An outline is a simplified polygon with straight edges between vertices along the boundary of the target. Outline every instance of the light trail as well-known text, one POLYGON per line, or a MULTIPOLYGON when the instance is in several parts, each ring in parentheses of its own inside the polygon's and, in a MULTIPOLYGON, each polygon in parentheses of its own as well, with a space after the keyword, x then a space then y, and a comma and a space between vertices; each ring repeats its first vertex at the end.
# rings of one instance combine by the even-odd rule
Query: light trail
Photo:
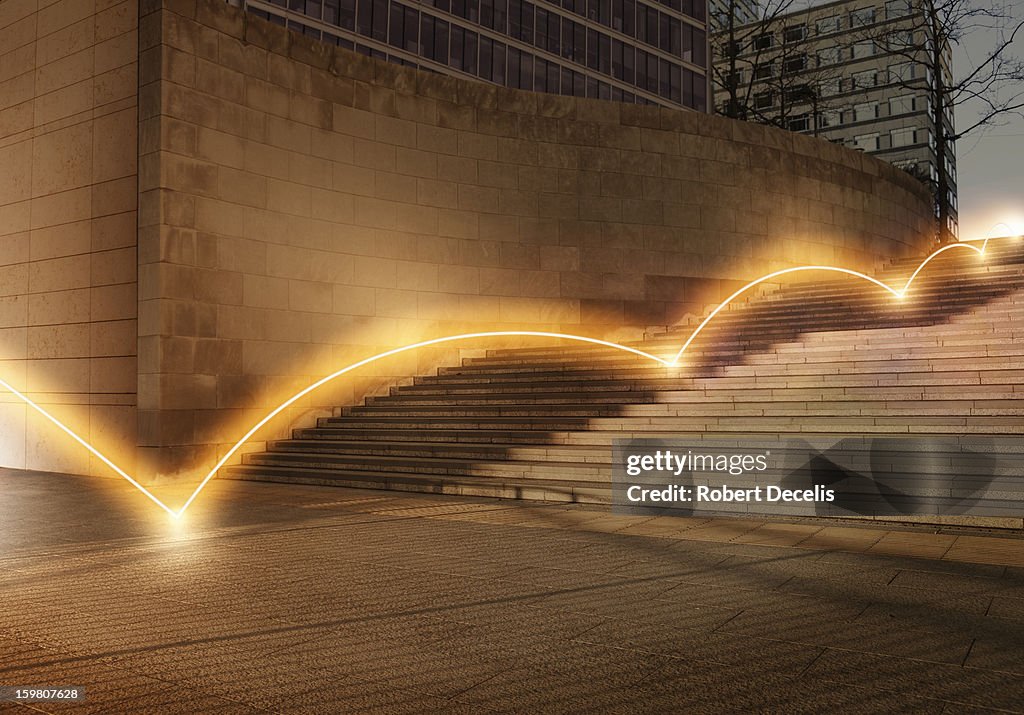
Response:
POLYGON ((376 361, 401 353, 441 343, 467 339, 520 336, 540 337, 570 340, 594 344, 621 350, 661 363, 667 367, 671 366, 669 362, 661 358, 636 348, 594 338, 568 334, 536 331, 495 331, 463 334, 438 338, 396 348, 364 359, 339 370, 311 384, 282 403, 253 426, 214 466, 204 478, 178 512, 177 516, 182 515, 206 485, 237 451, 260 429, 281 412, 298 400, 329 382, 351 371, 376 361))
POLYGON ((827 266, 803 266, 779 270, 752 281, 735 292, 712 310, 689 336, 672 360, 672 364, 675 366, 694 340, 714 318, 734 300, 744 293, 760 284, 783 275, 804 271, 828 271, 846 274, 866 280, 889 292, 898 298, 903 298, 903 293, 876 279, 863 273, 849 269, 827 266))
POLYGON ((263 427, 295 402, 326 384, 356 369, 394 355, 438 344, 463 340, 502 337, 535 337, 567 340, 597 345, 623 351, 648 359, 665 367, 675 367, 694 340, 712 320, 734 300, 754 287, 783 275, 804 271, 820 271, 842 273, 871 283, 901 300, 924 267, 940 254, 955 248, 966 248, 974 251, 983 258, 988 244, 994 237, 990 235, 984 239, 980 248, 969 242, 960 242, 943 246, 932 253, 922 261, 901 288, 895 288, 865 273, 840 267, 815 265, 795 267, 772 272, 747 284, 735 292, 711 311, 688 337, 673 358, 665 359, 634 347, 590 337, 561 333, 538 331, 497 331, 468 333, 431 339, 385 351, 358 361, 318 380, 292 396, 272 410, 244 434, 213 466, 178 510, 173 509, 64 423, 5 380, 0 379, 0 385, 48 420, 137 489, 174 519, 180 519, 206 486, 236 453, 263 427))
POLYGON ((179 515, 111 460, 45 409, 33 401, 6 381, 0 378, 0 386, 6 389, 59 428, 109 467, 116 473, 138 489, 157 505, 173 517, 177 519, 179 515))

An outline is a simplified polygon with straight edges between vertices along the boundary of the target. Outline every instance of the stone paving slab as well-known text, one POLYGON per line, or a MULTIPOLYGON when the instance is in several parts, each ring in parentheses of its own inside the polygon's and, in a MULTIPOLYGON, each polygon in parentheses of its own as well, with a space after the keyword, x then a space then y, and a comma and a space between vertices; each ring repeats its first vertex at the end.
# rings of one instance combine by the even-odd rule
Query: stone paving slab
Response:
POLYGON ((1024 712, 1024 539, 1021 534, 862 524, 798 523, 609 516, 599 508, 332 488, 215 481, 182 523, 174 526, 137 494, 116 481, 0 470, 0 685, 86 685, 86 703, 0 704, 3 712, 164 713, 461 713, 1024 712))

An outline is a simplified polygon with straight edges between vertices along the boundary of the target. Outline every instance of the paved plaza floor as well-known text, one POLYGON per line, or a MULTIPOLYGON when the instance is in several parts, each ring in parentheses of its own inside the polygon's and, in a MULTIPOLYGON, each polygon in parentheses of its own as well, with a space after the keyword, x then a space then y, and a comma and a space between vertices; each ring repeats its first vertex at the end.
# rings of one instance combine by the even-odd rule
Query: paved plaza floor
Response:
POLYGON ((217 481, 177 526, 121 481, 0 470, 0 686, 86 686, 82 703, 0 704, 13 712, 196 713, 423 713, 984 712, 1024 712, 1024 538, 963 532, 731 520, 615 517, 599 509, 428 495, 217 481))

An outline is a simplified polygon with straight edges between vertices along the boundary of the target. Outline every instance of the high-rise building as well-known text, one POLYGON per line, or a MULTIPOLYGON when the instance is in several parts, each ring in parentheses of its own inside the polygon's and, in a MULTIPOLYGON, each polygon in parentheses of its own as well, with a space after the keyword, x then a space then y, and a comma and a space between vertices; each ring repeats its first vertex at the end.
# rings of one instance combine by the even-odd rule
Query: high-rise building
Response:
POLYGON ((730 15, 735 25, 749 25, 759 20, 759 0, 709 0, 708 16, 708 22, 711 32, 719 31, 728 26, 730 15))
POLYGON ((566 95, 678 107, 707 111, 709 88, 707 76, 707 0, 563 0, 559 2, 530 2, 521 0, 247 0, 244 5, 251 12, 305 34, 381 59, 448 74, 473 78, 505 86, 566 95))
MULTIPOLYGON (((841 0, 735 27, 731 43, 724 33, 712 34, 714 107, 721 113, 771 124, 861 150, 909 171, 925 181, 937 185, 938 165, 934 115, 929 90, 934 81, 925 48, 928 44, 922 18, 911 0, 841 0)), ((953 143, 947 143, 945 164, 951 210, 950 229, 956 234, 956 163, 953 143)), ((949 85, 950 57, 946 47, 941 70, 949 85)), ((946 135, 952 134, 953 116, 945 112, 946 135)))

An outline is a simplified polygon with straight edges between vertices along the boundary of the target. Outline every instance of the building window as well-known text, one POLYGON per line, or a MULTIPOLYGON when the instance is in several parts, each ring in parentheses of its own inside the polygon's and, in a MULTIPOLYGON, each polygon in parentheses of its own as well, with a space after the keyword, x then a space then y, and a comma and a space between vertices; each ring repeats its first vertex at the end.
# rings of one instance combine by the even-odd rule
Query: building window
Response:
POLYGON ((815 97, 814 92, 810 86, 806 84, 802 84, 786 89, 784 93, 787 103, 794 104, 804 102, 812 102, 815 97))
POLYGON ((733 41, 728 41, 721 46, 721 56, 724 58, 735 57, 743 54, 744 48, 744 42, 735 40, 733 41))
POLYGON ((832 47, 819 48, 817 52, 817 60, 819 66, 824 66, 837 64, 842 62, 843 59, 841 47, 832 47))
POLYGON ((803 41, 807 36, 807 27, 803 25, 796 26, 786 27, 783 32, 783 43, 795 43, 803 41))
POLYGON ((520 83, 520 67, 523 52, 513 47, 508 48, 507 60, 508 64, 507 66, 508 86, 512 88, 523 88, 520 83))
POLYGON ((898 64, 890 65, 888 68, 889 81, 893 83, 907 82, 915 78, 915 67, 913 62, 905 62, 898 64))
POLYGON ((819 96, 824 97, 833 96, 841 92, 841 80, 838 78, 820 81, 818 87, 819 96))
POLYGON ((915 128, 901 128, 901 129, 890 130, 891 148, 898 148, 913 145, 915 142, 915 128))
POLYGON ((479 76, 504 85, 506 74, 506 48, 504 44, 496 41, 491 41, 487 38, 481 38, 479 76))
POLYGON ((680 103, 682 100, 682 69, 677 65, 670 65, 670 99, 675 102, 680 103))
MULTIPOLYGON (((560 54, 561 29, 561 25, 563 21, 557 14, 549 13, 547 21, 547 42, 546 47, 542 46, 538 37, 537 42, 537 46, 545 49, 554 54, 560 54)), ((540 32, 540 9, 538 9, 537 28, 538 36, 540 32)))
POLYGON ((372 30, 371 35, 373 39, 383 42, 387 42, 388 6, 388 0, 374 0, 372 13, 372 30))
POLYGON ((819 114, 819 128, 825 128, 832 127, 841 125, 841 113, 837 110, 827 110, 819 114))
POLYGON ((850 12, 850 22, 851 28, 863 27, 871 25, 875 23, 875 7, 869 7, 850 12))
POLYGON ((549 13, 545 10, 541 8, 537 8, 536 13, 536 31, 534 44, 542 49, 546 49, 548 45, 548 23, 549 13))
MULTIPOLYGON (((648 44, 658 47, 658 26, 660 13, 656 10, 652 8, 648 8, 646 14, 646 36, 648 44)), ((605 0, 595 0, 600 4, 605 0)))
POLYGON ((391 14, 389 29, 389 44, 414 53, 418 53, 419 46, 418 41, 419 21, 418 14, 415 10, 407 9, 397 3, 393 3, 390 10, 391 14), (406 27, 406 19, 408 15, 410 27, 406 27))
POLYGON ((753 105, 756 110, 765 110, 771 108, 773 104, 773 96, 771 91, 754 94, 753 99, 753 105))
POLYGON ((808 131, 810 127, 809 116, 807 115, 803 115, 790 118, 787 123, 787 127, 790 131, 801 132, 808 131))
POLYGON ((432 15, 423 14, 421 17, 420 36, 422 39, 423 55, 430 58, 434 53, 434 31, 435 19, 432 15))
POLYGON ((505 42, 496 42, 495 45, 494 65, 495 69, 494 74, 495 81, 499 84, 505 84, 505 42))
POLYGON ((623 25, 624 13, 623 0, 613 0, 611 3, 611 27, 619 32, 623 32, 623 25))
POLYGON ((853 87, 858 89, 871 88, 877 86, 877 74, 876 70, 866 70, 868 71, 857 72, 852 75, 853 87))
POLYGON ((878 118, 878 102, 871 102, 856 105, 854 108, 854 121, 859 122, 870 121, 878 118))
POLYGON ((763 63, 755 66, 754 71, 754 80, 760 80, 771 79, 774 75, 774 65, 771 63, 763 63))
POLYGON ((519 56, 518 78, 520 88, 529 90, 533 89, 534 70, 533 66, 534 62, 534 57, 530 54, 523 52, 519 56))
POLYGON ((853 59, 861 59, 870 57, 876 55, 876 44, 871 40, 859 42, 854 44, 852 50, 852 55, 853 59))
POLYGON ((898 30, 888 33, 885 37, 885 42, 890 51, 897 51, 913 49, 915 45, 914 33, 913 30, 898 30))
POLYGON ((754 49, 761 50, 771 49, 774 45, 774 37, 770 32, 754 37, 753 44, 754 49))
POLYGON ((840 16, 829 16, 831 17, 822 18, 816 21, 816 30, 817 34, 821 35, 839 31, 840 27, 840 16))
POLYGON ((783 62, 783 70, 785 74, 799 73, 807 69, 807 57, 805 54, 802 54, 787 58, 783 62))
POLYGON ((452 25, 451 41, 450 64, 454 69, 462 70, 463 66, 465 31, 460 25, 452 25))
POLYGON ((592 29, 588 29, 586 43, 586 66, 592 70, 597 70, 599 62, 598 49, 598 32, 592 29))
POLYGON ((879 134, 876 133, 854 136, 853 146, 855 149, 867 152, 878 151, 878 146, 879 134))
POLYGON ((439 20, 435 23, 434 34, 434 53, 429 57, 441 64, 447 65, 449 61, 449 34, 450 24, 445 21, 439 20))
POLYGON ((887 18, 894 18, 909 15, 912 11, 911 3, 910 0, 890 0, 885 5, 887 18))
POLYGON ((889 103, 889 112, 890 116, 896 116, 910 113, 915 110, 915 97, 911 94, 890 98, 889 103))
POLYGON ((338 14, 337 25, 342 28, 351 31, 355 30, 355 15, 356 11, 355 4, 355 0, 341 0, 338 7, 338 14))

